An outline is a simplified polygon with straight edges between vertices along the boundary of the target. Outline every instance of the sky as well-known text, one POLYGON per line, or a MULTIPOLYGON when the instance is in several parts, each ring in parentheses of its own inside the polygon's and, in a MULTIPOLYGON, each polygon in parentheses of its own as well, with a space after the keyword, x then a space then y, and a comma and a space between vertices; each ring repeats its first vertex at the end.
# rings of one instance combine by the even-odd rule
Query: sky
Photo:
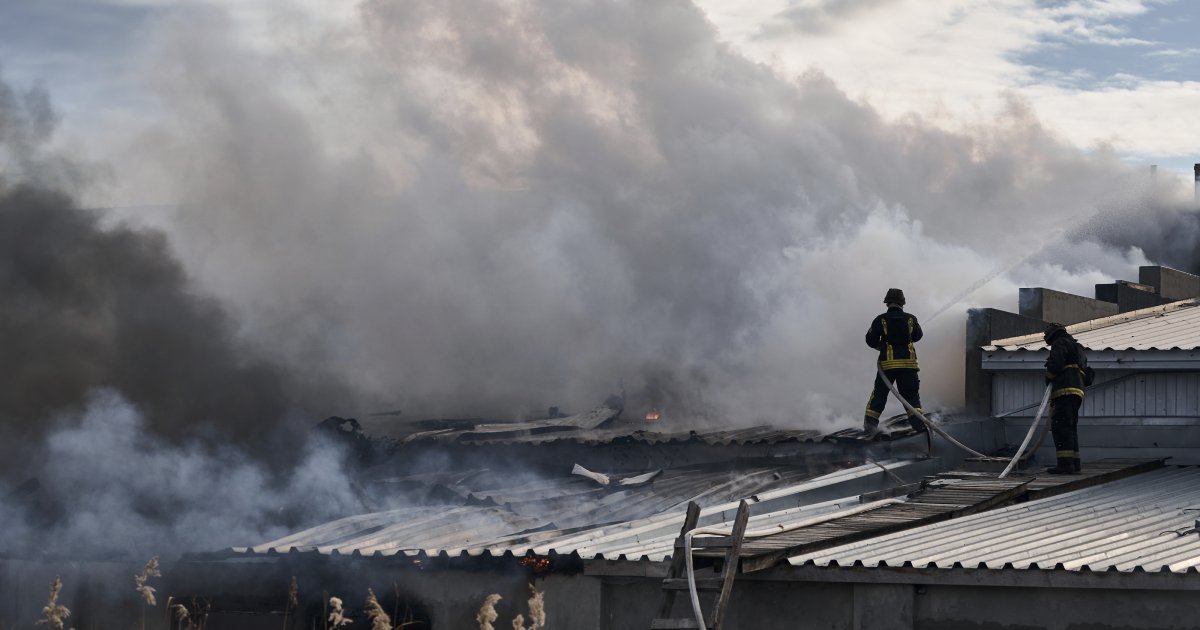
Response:
POLYGON ((1190 178, 1192 163, 1200 159, 1200 134, 1188 128, 1200 103, 1200 3, 1168 0, 938 0, 809 0, 746 2, 700 1, 724 36, 755 58, 795 74, 814 67, 833 77, 848 92, 892 116, 915 114, 946 125, 967 125, 993 115, 1010 96, 1022 97, 1047 126, 1081 148, 1110 146, 1134 163, 1156 164, 1190 178))
MULTIPOLYGON (((1191 179, 1191 165, 1200 157, 1200 134, 1188 129, 1200 105, 1200 3, 1175 0, 764 0, 756 1, 696 0, 724 40, 750 58, 769 65, 786 78, 815 69, 831 77, 846 93, 893 118, 912 116, 953 129, 986 123, 1015 98, 1023 100, 1046 126, 1082 149, 1110 148, 1132 164, 1160 164, 1160 175, 1191 179)), ((179 3, 156 0, 60 0, 53 2, 0 2, 0 69, 17 85, 39 82, 49 89, 63 118, 63 135, 101 158, 115 128, 154 113, 156 97, 138 77, 154 24, 181 6, 215 5, 228 9, 233 24, 264 48, 284 50, 297 43, 285 27, 289 13, 314 15, 331 22, 354 19, 354 4, 212 0, 179 3)), ((132 205, 172 201, 122 196, 112 201, 132 205)))

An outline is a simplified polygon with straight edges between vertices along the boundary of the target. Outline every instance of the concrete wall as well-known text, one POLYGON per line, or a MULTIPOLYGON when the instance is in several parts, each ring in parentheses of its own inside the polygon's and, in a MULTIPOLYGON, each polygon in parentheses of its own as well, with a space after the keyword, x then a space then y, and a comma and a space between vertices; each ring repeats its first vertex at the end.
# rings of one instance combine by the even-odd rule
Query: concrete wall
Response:
POLYGON ((968 309, 966 328, 965 387, 964 408, 967 413, 980 416, 989 414, 991 410, 992 375, 982 369, 982 346, 988 345, 994 340, 1024 335, 1043 331, 1046 322, 1042 320, 991 308, 968 309))
POLYGON ((1188 628, 1196 626, 1195 610, 1200 603, 1200 595, 1193 592, 1149 591, 1117 591, 1111 590, 931 586, 917 588, 913 628, 921 630, 1015 630, 1020 629, 1065 630, 1102 630, 1160 628, 1188 628))
MULTIPOLYGON (((829 630, 1084 630, 1124 630, 1196 627, 1195 614, 1200 598, 1198 592, 1072 588, 1039 588, 872 583, 845 583, 755 580, 738 578, 727 612, 726 630, 792 630, 798 628, 819 628, 829 630)), ((660 594, 652 580, 641 584, 624 579, 606 578, 604 589, 604 630, 645 630, 658 605, 660 594)), ((678 610, 682 616, 685 597, 681 596, 678 610)))
POLYGON ((1139 270, 1139 283, 1153 287, 1156 293, 1170 300, 1179 300, 1200 297, 1200 276, 1195 275, 1167 267, 1155 266, 1141 266, 1139 270))
POLYGON ((1117 314, 1119 309, 1117 304, 1102 301, 1045 288, 1020 288, 1019 293, 1019 313, 1024 316, 1051 322, 1056 322, 1067 325, 1117 314))
POLYGON ((1161 305, 1174 301, 1156 294, 1152 286, 1119 281, 1114 283, 1095 285, 1095 298, 1099 300, 1117 304, 1119 312, 1123 313, 1161 305))

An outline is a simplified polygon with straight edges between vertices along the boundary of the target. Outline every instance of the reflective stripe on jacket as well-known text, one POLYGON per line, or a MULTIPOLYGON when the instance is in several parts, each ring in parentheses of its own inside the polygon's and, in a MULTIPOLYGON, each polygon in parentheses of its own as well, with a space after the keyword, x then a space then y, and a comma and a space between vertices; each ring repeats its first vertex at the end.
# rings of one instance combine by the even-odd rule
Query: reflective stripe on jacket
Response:
POLYGON ((1047 381, 1053 384, 1051 399, 1072 394, 1084 398, 1084 368, 1087 364, 1086 356, 1077 341, 1063 329, 1057 329, 1050 338, 1050 352, 1045 364, 1047 381))
POLYGON ((866 335, 866 345, 879 351, 879 365, 883 370, 900 369, 919 369, 914 344, 922 338, 923 332, 915 316, 905 313, 900 307, 890 307, 887 312, 880 315, 874 319, 866 335))

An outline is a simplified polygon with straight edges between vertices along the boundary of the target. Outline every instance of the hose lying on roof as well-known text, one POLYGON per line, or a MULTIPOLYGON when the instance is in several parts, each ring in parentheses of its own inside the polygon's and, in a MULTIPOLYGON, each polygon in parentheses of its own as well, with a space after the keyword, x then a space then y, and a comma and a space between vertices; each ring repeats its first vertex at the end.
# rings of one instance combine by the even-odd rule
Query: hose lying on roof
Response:
POLYGON ((897 398, 908 412, 915 415, 923 422, 925 426, 939 435, 955 446, 975 457, 987 460, 1002 460, 1005 458, 998 458, 990 457, 978 452, 963 444, 951 436, 942 429, 928 420, 921 411, 914 408, 899 392, 895 385, 885 374, 882 368, 877 365, 878 374, 888 386, 890 390, 897 398))

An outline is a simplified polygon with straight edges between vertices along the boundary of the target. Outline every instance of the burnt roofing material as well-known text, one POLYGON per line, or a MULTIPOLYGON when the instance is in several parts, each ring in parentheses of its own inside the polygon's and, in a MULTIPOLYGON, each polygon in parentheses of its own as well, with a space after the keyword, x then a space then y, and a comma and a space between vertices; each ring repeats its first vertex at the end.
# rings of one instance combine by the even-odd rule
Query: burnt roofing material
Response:
MULTIPOLYGON (((1200 569, 1200 535, 1196 510, 1200 505, 1200 467, 1145 468, 1161 460, 1112 460, 1112 466, 1098 468, 1102 474, 1014 481, 1014 485, 1042 488, 1028 495, 1047 497, 893 533, 871 535, 857 541, 791 556, 786 562, 799 566, 915 567, 933 569, 971 568, 986 569, 1197 573, 1200 569), (1104 470, 1131 475, 1116 480, 1104 470)), ((672 554, 683 516, 682 506, 640 518, 566 527, 545 523, 544 516, 498 506, 467 505, 405 508, 344 518, 253 547, 231 550, 236 557, 287 554, 376 556, 420 563, 429 558, 462 559, 517 557, 586 559, 591 561, 662 562, 672 554)), ((878 470, 874 463, 749 495, 748 500, 762 512, 751 517, 749 530, 777 529, 806 535, 851 516, 878 513, 887 505, 906 505, 905 498, 879 499, 865 495, 800 506, 805 492, 878 470)), ((736 512, 737 500, 702 508, 700 526, 728 527, 736 512)), ((963 475, 961 489, 946 477, 941 492, 956 496, 978 484, 981 473, 953 473, 963 475)), ((895 471, 913 462, 880 462, 895 471)), ((907 500, 920 507, 920 498, 936 499, 935 495, 918 495, 907 500)))
MULTIPOLYGON (((887 460, 837 471, 814 479, 804 479, 804 468, 788 466, 760 467, 730 471, 696 468, 667 470, 647 484, 620 489, 600 488, 594 481, 576 476, 550 480, 518 479, 516 484, 476 489, 457 505, 407 507, 343 518, 239 551, 243 553, 308 552, 389 556, 450 555, 547 554, 553 549, 586 557, 634 554, 659 560, 670 554, 689 500, 702 504, 702 521, 718 524, 732 518, 739 500, 746 498, 770 511, 751 520, 763 526, 792 522, 860 502, 857 495, 825 504, 798 506, 804 493, 857 479, 869 480, 881 476, 881 469, 903 472, 913 461, 887 460)), ((485 481, 501 477, 486 470, 460 478, 459 487, 470 486, 476 477, 485 481)))

